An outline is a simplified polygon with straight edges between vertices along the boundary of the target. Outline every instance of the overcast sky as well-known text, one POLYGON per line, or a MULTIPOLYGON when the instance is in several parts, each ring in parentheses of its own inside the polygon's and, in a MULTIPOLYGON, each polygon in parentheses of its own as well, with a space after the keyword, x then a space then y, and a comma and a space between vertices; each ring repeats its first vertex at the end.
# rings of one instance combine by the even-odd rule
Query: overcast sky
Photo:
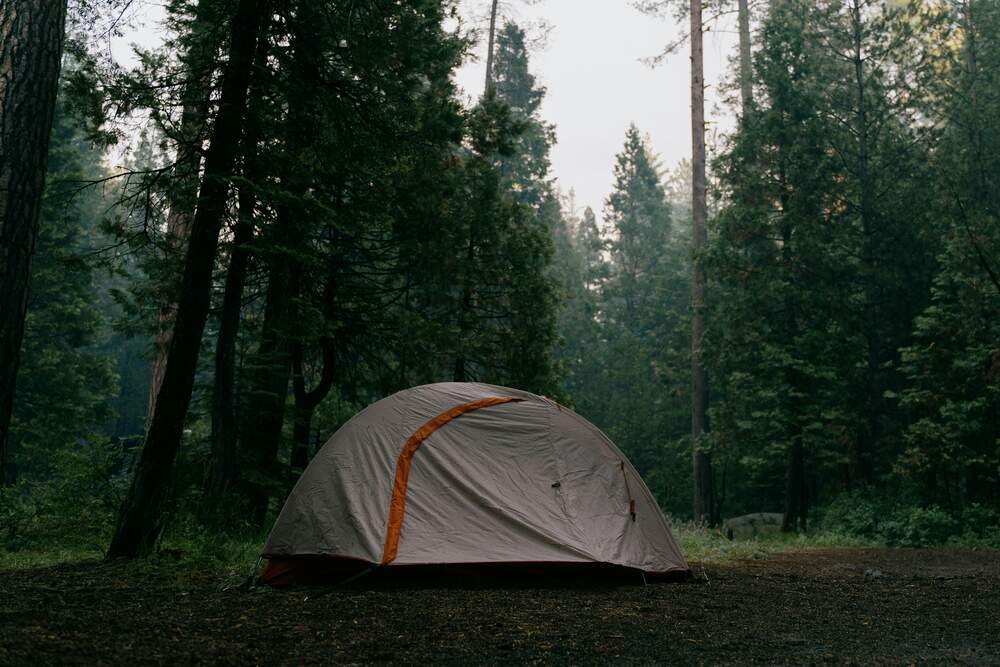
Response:
MULTIPOLYGON (((531 70, 548 91, 541 112, 546 120, 555 124, 558 142, 552 153, 553 172, 563 193, 575 188, 578 207, 592 206, 599 216, 611 186, 614 155, 621 149, 628 124, 634 121, 646 135, 667 170, 690 154, 689 97, 689 59, 686 47, 654 69, 641 61, 655 55, 685 30, 671 19, 643 15, 626 0, 541 0, 531 7, 518 0, 510 0, 515 20, 526 25, 543 20, 552 27, 546 44, 532 54, 531 70)), ((715 87, 735 46, 734 20, 727 21, 705 37, 706 79, 710 128, 725 128, 731 124, 714 109, 715 87)), ((129 41, 150 44, 156 40, 158 9, 150 2, 145 24, 113 45, 117 55, 127 57, 129 41)), ((457 78, 471 100, 481 95, 485 66, 483 57, 462 67, 457 78)), ((463 10, 472 20, 481 17, 488 0, 463 0, 463 10)))
MULTIPOLYGON (((546 46, 532 54, 531 70, 548 91, 540 114, 556 126, 557 142, 552 154, 553 171, 564 193, 575 188, 578 207, 592 206, 598 215, 611 188, 614 157, 622 148, 627 125, 633 121, 648 138, 666 170, 691 154, 690 111, 690 62, 686 46, 653 69, 642 61, 661 52, 665 45, 686 32, 686 26, 676 25, 672 18, 657 18, 640 13, 626 0, 543 0, 531 7, 512 0, 518 21, 526 24, 544 20, 552 27, 546 46)), ((715 127, 727 127, 730 123, 712 111, 716 97, 714 89, 736 44, 735 21, 730 20, 705 37, 705 58, 709 121, 715 121, 715 127)), ((482 57, 459 71, 459 83, 477 95, 482 92, 485 66, 482 57)), ((466 0, 465 8, 485 5, 486 0, 466 0)))

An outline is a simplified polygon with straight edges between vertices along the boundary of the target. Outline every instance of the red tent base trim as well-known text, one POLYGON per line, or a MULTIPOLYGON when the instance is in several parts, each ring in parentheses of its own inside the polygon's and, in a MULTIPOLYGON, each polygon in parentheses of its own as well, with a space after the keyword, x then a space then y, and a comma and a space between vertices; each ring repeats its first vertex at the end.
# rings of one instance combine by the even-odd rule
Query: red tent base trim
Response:
POLYGON ((523 562, 394 565, 382 566, 358 559, 324 556, 297 556, 268 559, 258 579, 258 583, 276 587, 299 585, 327 585, 347 582, 356 577, 365 581, 390 581, 401 584, 434 585, 496 585, 518 583, 534 586, 550 584, 566 585, 639 584, 646 582, 680 581, 692 578, 691 570, 685 569, 652 573, 629 567, 605 563, 523 562))

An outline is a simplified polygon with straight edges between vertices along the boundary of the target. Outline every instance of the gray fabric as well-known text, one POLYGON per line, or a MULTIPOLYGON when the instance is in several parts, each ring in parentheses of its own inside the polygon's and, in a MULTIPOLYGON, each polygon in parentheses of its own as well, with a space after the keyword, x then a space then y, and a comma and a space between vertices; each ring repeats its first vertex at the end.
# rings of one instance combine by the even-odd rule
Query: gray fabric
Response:
POLYGON ((470 383, 441 383, 408 389, 373 404, 345 424, 317 454, 291 493, 265 545, 263 556, 332 555, 380 563, 397 459, 406 440, 427 421, 454 406, 492 396, 512 396, 523 400, 469 411, 440 428, 427 439, 413 457, 406 497, 406 508, 395 565, 504 562, 605 562, 659 573, 688 569, 665 520, 645 484, 623 454, 595 427, 571 411, 543 397, 503 387, 470 383), (629 499, 636 503, 635 522, 629 514, 629 499))

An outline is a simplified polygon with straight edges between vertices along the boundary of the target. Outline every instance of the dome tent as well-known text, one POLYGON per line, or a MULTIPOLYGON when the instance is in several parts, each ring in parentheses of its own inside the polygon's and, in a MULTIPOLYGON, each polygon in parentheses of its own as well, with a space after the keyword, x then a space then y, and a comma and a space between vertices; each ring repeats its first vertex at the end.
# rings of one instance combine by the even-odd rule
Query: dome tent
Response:
POLYGON ((433 566, 439 570, 508 565, 541 565, 561 568, 591 565, 616 566, 654 575, 688 574, 688 568, 652 495, 628 460, 602 432, 572 411, 544 397, 517 390, 478 383, 441 383, 410 388, 378 401, 352 418, 319 450, 292 490, 267 540, 262 555, 268 562, 259 580, 274 585, 347 574, 375 566, 401 570, 409 566, 433 566))

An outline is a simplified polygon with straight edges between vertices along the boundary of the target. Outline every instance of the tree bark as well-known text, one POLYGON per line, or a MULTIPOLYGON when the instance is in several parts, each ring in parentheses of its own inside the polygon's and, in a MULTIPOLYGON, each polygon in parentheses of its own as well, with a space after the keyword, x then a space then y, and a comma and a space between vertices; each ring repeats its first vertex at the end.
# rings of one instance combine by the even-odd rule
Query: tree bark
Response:
MULTIPOLYGON (((198 179, 202 158, 204 135, 209 108, 209 92, 212 70, 212 61, 219 46, 216 41, 203 38, 188 49, 184 59, 185 68, 191 73, 184 85, 182 96, 183 109, 181 118, 176 186, 170 196, 170 204, 166 222, 166 239, 167 253, 183 257, 193 221, 198 192, 198 179)), ((150 374, 146 424, 151 422, 156 402, 156 397, 162 383, 177 305, 177 297, 173 296, 160 304, 157 310, 150 374)), ((196 28, 207 21, 206 1, 199 1, 195 13, 196 28)), ((215 35, 216 31, 201 26, 199 35, 215 35)), ((177 285, 170 284, 170 294, 176 295, 177 285)))
MULTIPOLYGON (((241 446, 247 457, 246 461, 253 474, 251 479, 245 479, 247 496, 250 503, 252 520, 259 523, 266 515, 271 494, 268 481, 274 477, 282 431, 291 369, 290 338, 287 331, 292 319, 292 306, 297 290, 296 269, 287 257, 280 255, 272 258, 267 287, 265 311, 258 347, 253 359, 254 368, 241 429, 241 446)), ((277 225, 290 225, 288 216, 279 213, 277 225)), ((282 235, 289 242, 293 237, 282 235)))
POLYGON ((493 71, 494 51, 496 28, 496 24, 499 0, 492 0, 488 41, 488 47, 485 78, 484 96, 488 95, 493 85, 493 71))
POLYGON ((310 177, 302 163, 308 164, 307 158, 318 121, 317 86, 321 79, 320 20, 311 1, 299 2, 297 15, 292 19, 293 43, 292 90, 285 130, 287 155, 297 160, 287 162, 288 173, 282 175, 285 186, 284 202, 279 205, 273 230, 265 314, 255 361, 256 369, 248 396, 240 442, 254 473, 254 479, 246 485, 252 520, 258 523, 266 516, 271 495, 270 480, 275 479, 292 363, 291 346, 295 304, 300 291, 301 261, 290 254, 292 249, 304 247, 308 231, 301 204, 307 193, 310 177))
MULTIPOLYGON (((223 498, 236 482, 238 472, 235 378, 236 360, 236 343, 239 330, 243 296, 250 257, 249 244, 253 241, 256 198, 255 181, 262 174, 257 145, 259 140, 259 102, 261 95, 257 85, 251 84, 250 93, 251 101, 242 144, 243 180, 239 187, 237 219, 226 276, 216 346, 212 406, 211 455, 204 494, 203 511, 206 517, 214 516, 223 498)), ((267 55, 266 40, 262 38, 259 42, 254 67, 258 74, 265 68, 267 55)), ((261 33, 266 33, 266 20, 261 33)))
POLYGON ((697 257, 707 241, 706 222, 707 217, 703 53, 702 0, 692 0, 690 10, 691 67, 692 191, 692 251, 695 257, 692 274, 692 329, 691 336, 693 483, 693 513, 695 523, 705 525, 715 522, 711 454, 702 445, 703 436, 708 430, 707 410, 709 389, 707 372, 702 361, 702 342, 704 331, 705 277, 697 257))
MULTIPOLYGON (((226 277, 216 347, 212 410, 211 455, 205 491, 205 514, 213 513, 235 480, 238 472, 235 391, 236 342, 240 321, 243 294, 249 260, 248 246, 253 237, 253 209, 257 200, 252 187, 244 182, 240 187, 238 199, 239 210, 226 277)), ((245 142, 249 150, 253 150, 249 142, 245 142)))
POLYGON ((782 527, 783 532, 792 532, 800 530, 804 533, 807 529, 807 489, 805 473, 803 444, 801 431, 799 431, 794 438, 790 451, 786 479, 786 501, 782 527))
POLYGON ((472 320, 473 316, 472 309, 475 302, 473 283, 475 260, 475 231, 470 227, 467 249, 467 269, 461 304, 461 309, 459 313, 459 338, 458 342, 459 352, 456 356, 453 373, 453 379, 456 383, 469 381, 466 341, 472 330, 472 320))
POLYGON ((133 558, 151 553, 162 529, 162 519, 187 411, 192 393, 199 349, 209 310, 213 267, 229 191, 229 181, 235 163, 243 122, 251 70, 260 26, 268 4, 266 0, 240 0, 232 22, 228 62, 224 75, 217 114, 205 160, 205 171, 199 193, 187 249, 181 290, 161 388, 129 491, 121 509, 116 530, 108 551, 108 557, 133 558))
POLYGON ((45 182, 49 141, 53 120, 64 41, 67 0, 1 0, 0 5, 0 486, 7 481, 7 448, 28 300, 31 261, 37 240, 39 215, 45 182))
POLYGON ((297 343, 293 348, 293 388, 295 400, 295 418, 293 432, 293 444, 290 462, 293 469, 304 469, 309 463, 309 436, 311 432, 311 422, 315 409, 326 397, 332 388, 335 376, 335 352, 333 339, 325 338, 320 341, 322 356, 321 378, 312 391, 306 390, 303 363, 303 346, 297 343))
POLYGON ((751 106, 753 101, 752 84, 752 60, 750 34, 750 22, 748 0, 738 0, 739 48, 740 53, 739 66, 739 72, 742 107, 742 113, 745 115, 751 106))

